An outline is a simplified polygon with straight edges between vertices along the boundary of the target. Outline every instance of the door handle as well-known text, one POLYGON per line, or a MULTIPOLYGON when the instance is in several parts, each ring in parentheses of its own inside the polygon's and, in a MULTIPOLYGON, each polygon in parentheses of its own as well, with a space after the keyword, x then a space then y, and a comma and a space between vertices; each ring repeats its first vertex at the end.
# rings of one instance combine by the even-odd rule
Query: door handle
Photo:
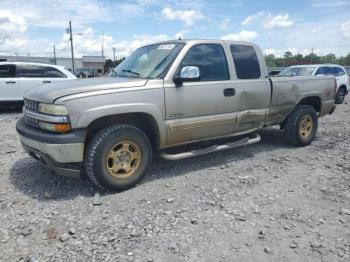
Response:
POLYGON ((46 80, 44 81, 42 82, 44 83, 51 83, 51 81, 46 80))
POLYGON ((8 81, 5 83, 10 84, 15 84, 17 82, 15 81, 8 81))
POLYGON ((235 89, 233 88, 226 88, 225 90, 224 88, 223 94, 224 92, 224 96, 229 97, 230 96, 234 96, 235 94, 235 89))

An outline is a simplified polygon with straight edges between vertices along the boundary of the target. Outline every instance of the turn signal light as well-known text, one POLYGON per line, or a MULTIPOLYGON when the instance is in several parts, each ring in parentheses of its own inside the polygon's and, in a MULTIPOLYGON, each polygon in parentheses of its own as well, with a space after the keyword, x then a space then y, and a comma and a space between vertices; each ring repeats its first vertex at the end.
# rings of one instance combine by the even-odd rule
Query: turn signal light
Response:
POLYGON ((71 125, 69 124, 57 124, 53 123, 39 122, 39 127, 42 129, 54 132, 63 133, 69 132, 71 129, 71 125))

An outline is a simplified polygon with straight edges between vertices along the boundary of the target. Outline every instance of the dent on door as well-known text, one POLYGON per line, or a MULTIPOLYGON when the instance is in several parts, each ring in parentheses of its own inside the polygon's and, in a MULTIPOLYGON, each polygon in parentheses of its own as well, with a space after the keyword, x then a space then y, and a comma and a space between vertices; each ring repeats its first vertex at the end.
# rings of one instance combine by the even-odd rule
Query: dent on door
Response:
POLYGON ((236 87, 236 98, 235 102, 234 109, 237 113, 237 121, 235 125, 234 131, 235 133, 254 130, 263 127, 269 112, 269 106, 271 94, 269 83, 265 80, 260 80, 256 80, 240 81, 235 83, 236 87))

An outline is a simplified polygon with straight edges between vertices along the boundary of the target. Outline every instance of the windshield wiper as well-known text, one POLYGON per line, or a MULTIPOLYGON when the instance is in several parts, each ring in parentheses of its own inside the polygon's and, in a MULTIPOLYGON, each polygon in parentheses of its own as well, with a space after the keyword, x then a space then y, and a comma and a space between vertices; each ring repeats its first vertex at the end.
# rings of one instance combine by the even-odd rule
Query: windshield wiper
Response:
POLYGON ((141 75, 137 72, 133 71, 129 69, 123 69, 122 72, 130 73, 136 75, 134 76, 138 76, 141 75))

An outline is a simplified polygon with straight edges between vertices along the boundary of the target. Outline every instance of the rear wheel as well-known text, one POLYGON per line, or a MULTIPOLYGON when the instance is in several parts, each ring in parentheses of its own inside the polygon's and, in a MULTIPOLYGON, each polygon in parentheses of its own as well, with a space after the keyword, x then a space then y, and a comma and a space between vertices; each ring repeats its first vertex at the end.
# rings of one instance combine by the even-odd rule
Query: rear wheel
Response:
POLYGON ((338 91, 335 98, 335 103, 338 104, 342 104, 344 101, 346 94, 346 88, 344 87, 340 87, 338 90, 338 91))
POLYGON ((318 118, 317 113, 313 107, 306 105, 300 105, 296 107, 296 108, 287 119, 284 126, 285 138, 288 143, 295 146, 305 146, 310 145, 316 134, 318 126, 318 118))
POLYGON ((84 161, 87 175, 94 185, 103 189, 115 190, 117 191, 129 188, 137 183, 144 175, 152 157, 152 149, 148 138, 143 131, 133 126, 117 124, 103 129, 92 139, 87 148, 84 161))

